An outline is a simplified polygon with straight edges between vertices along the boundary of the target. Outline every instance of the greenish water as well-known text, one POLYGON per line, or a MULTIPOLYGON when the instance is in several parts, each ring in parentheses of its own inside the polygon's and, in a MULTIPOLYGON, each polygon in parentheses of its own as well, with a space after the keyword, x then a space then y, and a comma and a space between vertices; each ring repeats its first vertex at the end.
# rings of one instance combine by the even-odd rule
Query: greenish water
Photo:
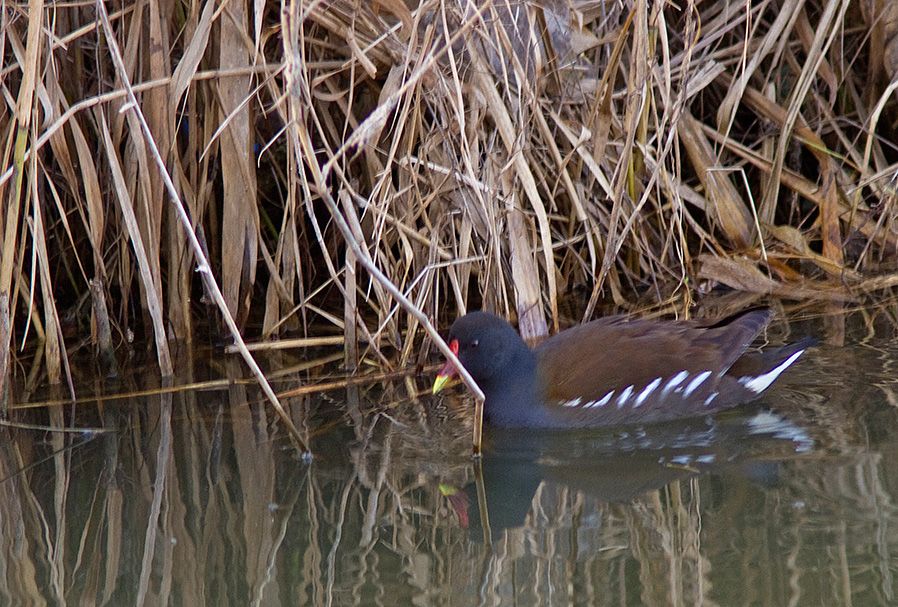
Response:
MULTIPOLYGON (((758 403, 721 415, 660 427, 568 432, 487 432, 486 453, 479 465, 468 458, 470 437, 463 398, 431 399, 426 393, 432 377, 420 376, 410 382, 342 390, 284 402, 316 453, 312 464, 303 464, 275 417, 254 388, 237 385, 14 412, 10 420, 106 431, 61 433, 21 428, 3 428, 0 455, 0 604, 195 605, 898 605, 898 339, 888 326, 872 338, 857 326, 841 346, 839 331, 813 325, 794 332, 815 332, 825 338, 758 403)), ((126 385, 82 388, 81 392, 128 392, 143 387, 139 376, 126 385)))

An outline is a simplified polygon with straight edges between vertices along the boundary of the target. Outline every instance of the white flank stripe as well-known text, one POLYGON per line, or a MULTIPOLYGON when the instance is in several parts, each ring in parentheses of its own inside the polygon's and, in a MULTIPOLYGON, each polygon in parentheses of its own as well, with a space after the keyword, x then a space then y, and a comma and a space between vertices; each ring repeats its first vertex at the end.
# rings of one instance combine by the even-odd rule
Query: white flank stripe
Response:
POLYGON ((801 350, 796 352, 775 368, 764 374, 756 377, 748 376, 741 377, 738 381, 748 389, 758 394, 762 392, 772 384, 786 368, 788 368, 805 351, 801 350))
POLYGON ((581 398, 576 398, 571 400, 563 402, 561 406, 570 407, 575 407, 579 406, 582 400, 581 398))
POLYGON ((716 391, 712 393, 705 399, 704 404, 706 406, 710 405, 713 400, 720 394, 716 391))
POLYGON ((711 371, 706 371, 697 375, 687 386, 682 396, 687 397, 701 385, 711 375, 711 371))
POLYGON ((607 404, 611 399, 615 391, 613 390, 608 393, 601 399, 598 401, 594 401, 589 404, 590 407, 595 407, 593 406, 601 407, 607 404))
POLYGON ((643 390, 638 396, 634 404, 634 408, 638 408, 655 389, 660 385, 663 378, 659 377, 646 386, 643 390))
POLYGON ((681 371, 670 379, 665 386, 662 391, 662 395, 668 393, 675 387, 684 381, 690 374, 686 371, 681 371))
POLYGON ((617 407, 621 408, 625 403, 629 399, 633 392, 633 385, 629 385, 626 389, 625 388, 617 400, 617 407))

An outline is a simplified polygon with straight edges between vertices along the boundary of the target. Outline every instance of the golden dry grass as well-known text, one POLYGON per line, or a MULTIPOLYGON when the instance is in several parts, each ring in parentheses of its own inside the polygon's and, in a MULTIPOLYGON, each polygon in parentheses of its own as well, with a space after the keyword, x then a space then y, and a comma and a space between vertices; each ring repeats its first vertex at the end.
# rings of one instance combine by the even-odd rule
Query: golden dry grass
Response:
POLYGON ((0 386, 5 386, 15 346, 39 347, 51 383, 66 378, 66 352, 90 345, 112 369, 116 347, 136 337, 154 345, 161 370, 169 368, 168 340, 193 337, 197 318, 257 337, 344 334, 349 368, 366 355, 388 369, 420 360, 422 328, 480 304, 517 318, 528 336, 559 327, 563 299, 581 293, 587 317, 604 304, 627 308, 651 302, 681 311, 718 284, 766 296, 864 302, 898 286, 898 208, 895 201, 898 64, 898 4, 881 0, 786 0, 749 3, 550 0, 544 2, 356 1, 202 4, 51 5, 37 1, 3 4, 0 192, 5 210, 0 216, 0 342, 0 386))

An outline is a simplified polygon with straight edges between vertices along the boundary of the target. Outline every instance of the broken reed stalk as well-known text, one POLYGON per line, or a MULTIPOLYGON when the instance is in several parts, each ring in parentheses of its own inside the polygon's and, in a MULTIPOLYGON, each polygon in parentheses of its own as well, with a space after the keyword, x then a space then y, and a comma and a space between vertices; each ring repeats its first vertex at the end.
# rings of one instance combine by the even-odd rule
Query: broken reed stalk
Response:
MULTIPOLYGON (((360 375, 348 375, 334 381, 305 385, 279 393, 280 397, 284 398, 310 395, 339 389, 395 380, 405 378, 418 373, 419 369, 402 369, 404 370, 360 375)), ((420 370, 424 372, 436 371, 440 365, 430 365, 420 370)))
MULTIPOLYGON (((344 346, 347 340, 344 336, 338 335, 326 336, 302 338, 284 339, 276 341, 266 341, 255 343, 246 343, 245 346, 249 351, 266 351, 290 349, 305 348, 312 348, 330 346, 344 346)), ((234 345, 229 345, 224 348, 225 353, 234 353, 239 352, 239 348, 234 345)))
POLYGON ((280 402, 252 355, 246 347, 239 330, 228 308, 223 296, 211 271, 211 267, 197 238, 188 216, 157 147, 155 141, 131 87, 127 71, 110 24, 103 0, 98 0, 96 4, 103 26, 110 54, 118 72, 123 85, 128 92, 128 102, 123 109, 132 112, 139 122, 146 144, 150 150, 175 210, 198 262, 197 270, 202 277, 207 292, 211 294, 233 337, 242 357, 258 381, 264 393, 285 425, 304 458, 309 458, 311 454, 300 433, 280 402))
MULTIPOLYGON (((173 385, 129 392, 83 396, 76 399, 55 399, 10 404, 8 410, 15 411, 30 409, 38 409, 68 405, 83 405, 87 403, 100 403, 105 404, 115 401, 128 399, 139 400, 147 397, 170 393, 180 393, 223 390, 236 385, 250 385, 258 382, 256 378, 225 378, 177 385, 173 385)), ((268 374, 268 379, 276 379, 289 376, 291 378, 302 372, 307 372, 312 369, 323 366, 343 358, 343 353, 337 353, 279 369, 268 374)), ((389 379, 394 376, 399 377, 406 375, 411 371, 362 376, 357 384, 372 383, 389 379)), ((323 383, 313 387, 308 393, 322 392, 333 388, 323 383)), ((347 377, 334 388, 353 384, 353 377, 347 377)), ((287 397, 282 393, 281 398, 287 397)))

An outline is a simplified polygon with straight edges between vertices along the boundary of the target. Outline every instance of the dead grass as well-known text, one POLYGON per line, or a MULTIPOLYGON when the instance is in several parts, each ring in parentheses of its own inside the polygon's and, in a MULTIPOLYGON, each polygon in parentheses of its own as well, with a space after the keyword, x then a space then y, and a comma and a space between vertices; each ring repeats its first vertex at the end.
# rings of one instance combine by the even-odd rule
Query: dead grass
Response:
POLYGON ((64 381, 68 350, 89 344, 113 371, 116 349, 137 339, 152 343, 165 371, 167 340, 192 338, 197 319, 234 318, 231 330, 258 337, 344 335, 349 369, 368 356, 388 370, 422 360, 421 332, 476 305, 517 317, 525 335, 539 334, 562 324, 565 298, 583 297, 578 316, 609 305, 626 309, 651 303, 682 313, 718 284, 757 294, 863 304, 898 286, 898 209, 896 205, 898 49, 898 4, 876 0, 648 3, 557 0, 546 2, 346 1, 252 4, 179 3, 160 12, 158 3, 108 7, 113 46, 93 5, 51 7, 39 1, 5 4, 0 34, 3 104, 0 233, 0 341, 1 388, 19 346, 43 348, 46 379, 64 381))

